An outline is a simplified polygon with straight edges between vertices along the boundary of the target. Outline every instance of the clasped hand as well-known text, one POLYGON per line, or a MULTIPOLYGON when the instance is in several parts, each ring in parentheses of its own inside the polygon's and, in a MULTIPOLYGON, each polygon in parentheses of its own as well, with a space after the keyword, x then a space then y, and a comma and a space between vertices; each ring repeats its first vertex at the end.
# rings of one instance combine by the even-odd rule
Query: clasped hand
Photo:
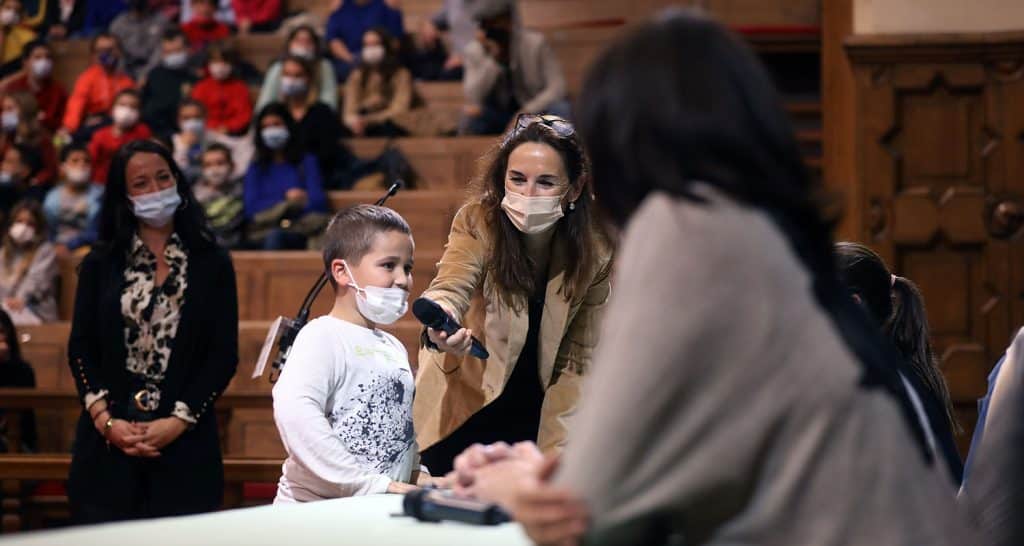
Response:
POLYGON ((160 450, 178 438, 187 428, 186 422, 174 417, 168 417, 145 423, 130 422, 122 419, 113 419, 110 429, 104 432, 105 423, 96 426, 109 442, 130 456, 151 458, 161 456, 160 450))

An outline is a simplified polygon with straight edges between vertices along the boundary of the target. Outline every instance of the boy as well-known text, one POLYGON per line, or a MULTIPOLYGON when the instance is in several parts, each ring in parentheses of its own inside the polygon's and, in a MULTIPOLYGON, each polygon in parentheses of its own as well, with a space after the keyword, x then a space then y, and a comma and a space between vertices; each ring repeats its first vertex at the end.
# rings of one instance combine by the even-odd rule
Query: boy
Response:
POLYGON ((408 224, 400 215, 385 207, 358 205, 337 213, 326 230, 323 251, 324 263, 335 291, 335 302, 330 314, 309 322, 298 334, 283 372, 273 390, 275 421, 288 454, 274 503, 304 502, 330 498, 381 493, 403 493, 416 488, 408 482, 423 484, 430 480, 421 467, 417 473, 418 459, 411 414, 414 379, 404 346, 393 336, 376 327, 394 322, 406 312, 412 273, 414 244, 408 224))
POLYGON ((140 116, 139 111, 140 101, 139 92, 131 88, 120 91, 116 96, 111 111, 112 124, 96 131, 93 135, 88 145, 88 150, 93 160, 93 179, 100 184, 105 185, 110 164, 118 149, 123 145, 132 141, 152 138, 152 133, 146 124, 139 121, 140 116))
POLYGON ((170 28, 162 35, 160 64, 149 71, 142 93, 142 117, 153 132, 162 137, 166 137, 172 133, 176 126, 176 119, 179 104, 183 98, 187 97, 197 79, 195 72, 189 65, 190 61, 184 36, 179 28, 170 28))
POLYGON ((201 174, 192 187, 194 196, 205 212, 211 228, 219 245, 226 248, 237 248, 241 242, 242 225, 244 221, 244 206, 242 198, 242 183, 233 174, 234 167, 230 150, 224 144, 212 143, 200 154, 201 174))
POLYGON ((92 183, 91 159, 88 150, 80 144, 70 144, 61 151, 61 173, 60 184, 48 192, 43 205, 44 211, 58 256, 65 256, 79 248, 90 245, 94 242, 97 235, 94 228, 100 208, 103 188, 92 183))

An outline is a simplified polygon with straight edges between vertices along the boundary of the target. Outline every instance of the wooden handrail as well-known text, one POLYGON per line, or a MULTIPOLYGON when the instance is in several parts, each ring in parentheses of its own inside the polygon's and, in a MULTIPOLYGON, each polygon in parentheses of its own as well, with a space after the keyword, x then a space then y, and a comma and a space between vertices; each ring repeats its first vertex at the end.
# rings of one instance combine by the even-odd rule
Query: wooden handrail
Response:
MULTIPOLYGON (((66 480, 71 465, 71 455, 62 453, 44 453, 42 454, 0 454, 0 480, 66 480)), ((261 482, 268 483, 276 482, 280 476, 282 460, 277 459, 224 458, 225 483, 261 482)))
MULTIPOLYGON (((53 389, 0 388, 0 408, 9 410, 22 409, 75 409, 81 407, 77 394, 73 391, 53 389)), ((220 397, 215 404, 217 409, 268 409, 272 407, 272 396, 268 393, 227 393, 220 397)))

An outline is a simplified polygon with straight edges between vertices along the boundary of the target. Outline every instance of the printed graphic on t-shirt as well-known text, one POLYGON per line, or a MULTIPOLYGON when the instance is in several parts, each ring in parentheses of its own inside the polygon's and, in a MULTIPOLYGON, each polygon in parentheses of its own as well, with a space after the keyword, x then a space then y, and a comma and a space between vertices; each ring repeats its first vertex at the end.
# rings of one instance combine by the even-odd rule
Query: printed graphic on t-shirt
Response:
POLYGON ((411 414, 414 385, 410 372, 406 370, 387 370, 378 372, 374 371, 368 380, 355 386, 355 396, 343 404, 328 417, 331 427, 345 444, 349 453, 359 459, 362 464, 381 473, 386 473, 397 465, 414 441, 413 423, 411 414))

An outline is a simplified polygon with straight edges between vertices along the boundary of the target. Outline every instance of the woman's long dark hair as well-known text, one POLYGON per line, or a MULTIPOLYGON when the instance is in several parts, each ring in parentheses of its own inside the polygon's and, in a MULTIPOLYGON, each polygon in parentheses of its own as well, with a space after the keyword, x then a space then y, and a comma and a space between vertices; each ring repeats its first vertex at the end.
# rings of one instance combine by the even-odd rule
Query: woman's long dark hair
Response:
POLYGON ((7 361, 14 363, 22 361, 20 346, 16 328, 9 314, 0 308, 0 328, 7 343, 9 356, 7 361))
POLYGON ((261 124, 264 118, 271 115, 280 116, 289 132, 289 140, 282 151, 287 162, 296 165, 300 164, 303 158, 303 150, 297 134, 297 125, 288 108, 282 102, 271 102, 264 106, 258 114, 254 123, 254 142, 256 150, 255 159, 260 168, 265 170, 273 163, 275 156, 275 151, 268 146, 264 140, 261 131, 261 124))
POLYGON ((491 278, 500 300, 513 309, 519 309, 534 292, 536 265, 527 250, 523 235, 508 218, 501 206, 505 193, 505 180, 509 157, 519 145, 530 142, 545 144, 557 151, 564 163, 570 186, 570 191, 578 189, 580 193, 573 210, 565 210, 565 216, 557 224, 554 240, 565 245, 566 271, 560 292, 568 299, 581 295, 587 288, 585 284, 595 261, 598 241, 604 234, 592 210, 592 192, 587 159, 578 136, 560 137, 550 128, 541 123, 533 123, 493 150, 482 160, 486 166, 481 175, 475 182, 475 189, 492 241, 487 261, 491 278))
POLYGON ((117 151, 111 163, 100 211, 99 244, 110 249, 114 255, 123 256, 130 247, 131 241, 140 227, 127 192, 126 168, 130 158, 139 153, 150 153, 158 155, 165 161, 176 182, 176 187, 182 203, 174 214, 174 229, 188 250, 200 250, 217 246, 215 240, 207 224, 207 220, 202 208, 194 198, 187 180, 167 148, 157 142, 146 140, 138 140, 126 144, 117 151))
POLYGON ((592 164, 597 202, 613 223, 622 227, 650 193, 661 192, 700 204, 706 201, 694 191, 701 182, 734 200, 769 215, 813 280, 814 297, 863 368, 862 385, 883 386, 896 398, 925 458, 931 459, 922 429, 898 375, 896 355, 887 349, 876 328, 863 316, 837 279, 832 250, 832 223, 822 212, 821 194, 806 172, 794 133, 767 72, 752 51, 738 37, 710 19, 690 10, 669 9, 648 23, 634 27, 597 58, 588 71, 578 105, 578 123, 592 164))
POLYGON ((951 430, 959 431, 949 391, 934 355, 930 339, 930 331, 923 299, 916 285, 911 280, 891 274, 880 256, 869 248, 858 243, 840 242, 835 245, 840 278, 852 294, 857 296, 878 325, 932 396, 943 404, 951 430))

